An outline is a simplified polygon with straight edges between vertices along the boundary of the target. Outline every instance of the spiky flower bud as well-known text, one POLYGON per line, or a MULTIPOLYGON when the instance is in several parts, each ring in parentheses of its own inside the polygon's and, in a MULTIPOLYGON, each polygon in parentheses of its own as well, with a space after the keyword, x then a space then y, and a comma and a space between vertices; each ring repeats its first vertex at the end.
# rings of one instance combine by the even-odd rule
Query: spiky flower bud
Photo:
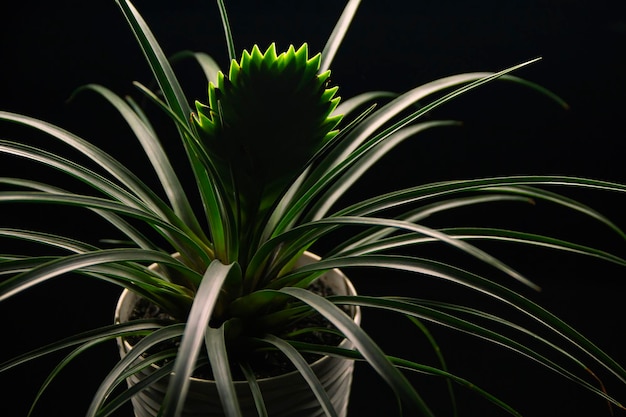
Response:
POLYGON ((193 118, 202 143, 212 159, 225 185, 232 193, 229 198, 234 198, 242 216, 250 221, 271 207, 301 171, 303 167, 324 144, 338 132, 334 130, 342 117, 331 115, 340 100, 335 95, 338 87, 326 88, 330 71, 318 74, 321 58, 320 53, 309 59, 306 43, 297 50, 292 46, 285 52, 277 56, 275 44, 271 44, 264 54, 255 45, 250 53, 244 50, 240 63, 233 60, 228 76, 218 73, 217 85, 209 84, 208 105, 196 102, 197 113, 193 118))

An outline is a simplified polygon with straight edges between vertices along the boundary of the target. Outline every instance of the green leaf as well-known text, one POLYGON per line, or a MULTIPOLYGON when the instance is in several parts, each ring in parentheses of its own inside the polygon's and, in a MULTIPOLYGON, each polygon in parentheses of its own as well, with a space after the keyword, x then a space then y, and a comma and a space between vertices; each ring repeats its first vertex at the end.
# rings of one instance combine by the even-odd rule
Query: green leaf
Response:
MULTIPOLYGON (((189 118, 191 114, 191 109, 176 77, 164 53, 146 23, 131 3, 126 0, 117 0, 137 39, 157 80, 169 107, 173 113, 191 129, 191 123, 189 118)), ((214 217, 218 211, 212 208, 216 206, 220 207, 220 202, 224 201, 223 197, 215 193, 214 185, 207 188, 200 186, 200 192, 204 203, 209 205, 208 211, 211 228, 230 221, 225 215, 225 210, 221 209, 223 217, 215 221, 214 217)), ((206 173, 207 166, 200 166, 197 157, 197 147, 193 146, 185 129, 179 126, 179 132, 183 141, 194 174, 199 185, 207 185, 202 183, 206 173)), ((218 246, 218 257, 226 261, 233 259, 231 254, 233 245, 227 237, 220 238, 227 242, 227 247, 218 246)), ((214 232, 219 234, 219 229, 214 232)))
MULTIPOLYGON (((531 337, 533 342, 537 342, 555 352, 562 357, 576 365, 579 370, 589 371, 588 367, 576 357, 563 348, 525 328, 494 315, 478 310, 461 306, 433 301, 407 298, 348 296, 338 296, 337 298, 333 297, 331 301, 342 304, 357 305, 364 307, 374 307, 420 319, 426 320, 461 331, 475 337, 482 338, 500 346, 509 349, 530 359, 589 390, 594 393, 621 407, 621 404, 601 390, 536 350, 510 337, 503 335, 501 331, 495 331, 483 326, 478 325, 457 315, 446 312, 461 313, 484 319, 531 337)), ((536 320, 541 321, 542 317, 536 316, 536 320)))
POLYGON ((124 215, 138 219, 154 227, 158 232, 163 234, 178 251, 184 256, 189 256, 194 261, 198 255, 205 263, 209 263, 212 250, 194 235, 178 228, 148 211, 138 209, 119 203, 102 198, 73 194, 63 193, 29 192, 14 191, 16 192, 0 192, 0 203, 17 203, 54 204, 74 206, 85 208, 98 209, 124 215))
POLYGON ((373 143, 361 147, 350 155, 345 161, 346 165, 349 167, 324 193, 319 199, 317 204, 312 207, 305 218, 307 220, 316 220, 324 217, 332 207, 345 193, 356 182, 379 160, 398 145, 404 141, 430 128, 448 126, 458 125, 458 122, 448 121, 435 121, 431 122, 424 122, 401 129, 393 134, 382 138, 373 143))
POLYGON ((247 381, 254 399, 255 404, 257 411, 258 417, 269 417, 265 404, 261 390, 255 375, 249 363, 245 362, 240 363, 240 367, 247 381))
POLYGON ((369 91, 371 92, 362 93, 352 97, 342 100, 336 108, 333 114, 340 115, 344 115, 344 120, 360 107, 370 102, 375 102, 376 99, 388 99, 395 98, 399 95, 396 93, 385 91, 369 91))
POLYGON ((217 75, 221 70, 219 64, 209 55, 203 52, 182 51, 177 53, 172 57, 172 61, 176 61, 183 58, 192 58, 198 63, 202 70, 207 81, 207 85, 209 83, 217 84, 217 75))
MULTIPOLYGON (((437 343, 436 339, 424 323, 420 319, 410 316, 406 316, 420 331, 426 338, 433 349, 443 372, 448 372, 448 369, 445 358, 438 343, 437 343)), ((456 397, 452 383, 452 379, 446 377, 446 383, 451 406, 453 411, 453 416, 458 417, 458 411, 456 397)))
POLYGON ((73 148, 94 162, 114 177, 130 191, 139 197, 143 203, 149 207, 156 213, 163 218, 172 218, 165 214, 169 209, 151 189, 147 186, 129 170, 108 154, 89 142, 59 127, 41 120, 22 115, 0 111, 0 120, 3 120, 16 123, 33 128, 47 134, 73 148))
MULTIPOLYGON (((341 244, 336 245, 332 250, 326 253, 326 257, 333 256, 339 254, 343 255, 365 253, 371 252, 373 247, 377 247, 372 251, 379 251, 401 246, 414 244, 426 241, 430 241, 430 239, 417 236, 399 236, 384 240, 384 238, 396 231, 393 229, 385 229, 379 230, 367 229, 367 230, 352 237, 344 240, 341 244)), ((397 219, 407 221, 413 223, 417 223, 431 216, 444 211, 471 206, 478 204, 501 202, 516 202, 531 203, 532 201, 526 198, 522 197, 507 195, 488 195, 483 195, 457 198, 440 201, 431 204, 420 206, 397 217, 397 219)))
MULTIPOLYGON (((523 79, 509 75, 509 73, 536 62, 536 59, 506 69, 495 73, 482 72, 459 74, 439 79, 419 86, 402 94, 372 114, 363 122, 343 142, 342 146, 337 148, 325 164, 317 169, 321 172, 327 172, 336 167, 350 154, 379 130, 384 129, 374 137, 386 136, 417 120, 421 117, 453 99, 496 79, 505 79, 523 83, 523 79), (459 87, 428 103, 421 106, 415 111, 389 126, 387 124, 402 113, 405 109, 418 103, 432 95, 441 93, 457 86, 459 87)), ((317 173, 314 178, 322 178, 317 173)))
POLYGON ((326 416, 331 417, 339 417, 328 395, 323 386, 306 360, 295 348, 285 341, 273 335, 269 334, 263 337, 263 340, 279 349, 289 360, 296 368, 308 384, 318 401, 326 416))
POLYGON ((344 9, 339 19, 330 35, 322 52, 322 59, 320 66, 319 73, 324 73, 329 69, 334 58, 346 34, 360 4, 360 0, 349 0, 344 9))
POLYGON ((168 104, 172 109, 182 120, 186 120, 191 113, 191 109, 175 75, 166 57, 153 34, 144 20, 129 0, 116 0, 134 33, 137 40, 168 104))
POLYGON ((532 198, 546 200, 580 212, 603 223, 619 234, 622 238, 626 240, 626 234, 613 222, 609 219, 590 207, 577 201, 555 193, 540 189, 522 185, 521 186, 511 187, 501 186, 503 187, 489 187, 488 191, 510 193, 527 196, 532 198))
MULTIPOLYGON (((518 412, 499 399, 470 381, 441 369, 400 358, 389 355, 386 356, 392 364, 400 369, 406 370, 422 374, 430 375, 445 378, 463 387, 475 392, 483 397, 516 417, 522 417, 518 412)), ((314 344, 296 341, 290 341, 290 343, 301 352, 307 352, 322 355, 326 355, 360 361, 367 361, 358 351, 348 349, 325 345, 314 344)))
MULTIPOLYGON (((56 169, 69 175, 88 185, 97 191, 101 192, 123 203, 133 207, 148 209, 149 206, 135 196, 130 192, 91 170, 83 166, 48 151, 20 143, 2 140, 0 140, 0 152, 23 158, 43 164, 45 166, 56 169)), ((54 186, 49 189, 56 189, 54 186)), ((19 185, 16 181, 15 185, 19 185)))
POLYGON ((0 372, 4 372, 22 364, 67 348, 100 339, 107 340, 117 337, 121 337, 131 335, 143 335, 148 334, 166 325, 172 323, 161 320, 135 320, 131 322, 110 325, 76 334, 19 355, 0 364, 0 372))
MULTIPOLYGON (((109 400, 101 407, 95 417, 107 417, 124 405, 130 401, 132 397, 146 388, 158 381, 169 376, 174 365, 173 360, 165 363, 159 363, 158 369, 154 370, 148 375, 136 382, 133 386, 126 389, 123 392, 113 399, 109 400)), ((161 360, 164 355, 152 355, 147 358, 143 358, 141 362, 151 366, 156 361, 161 360)), ((129 368, 129 373, 135 371, 136 367, 129 368)))
MULTIPOLYGON (((313 228, 318 229, 324 225, 330 225, 376 226, 387 228, 392 228, 409 231, 428 236, 456 248, 469 255, 503 272, 522 283, 530 287, 538 290, 540 288, 519 273, 493 256, 476 247, 459 240, 446 235, 446 234, 428 227, 405 221, 382 218, 340 216, 342 217, 331 217, 322 219, 301 225, 290 231, 297 236, 301 234, 301 230, 313 228)), ((280 286, 288 279, 284 277, 273 282, 272 287, 280 286)), ((283 237, 287 236, 290 233, 285 233, 283 237)), ((328 229, 324 231, 318 233, 326 233, 328 229)), ((287 254, 288 257, 292 255, 287 254)))
POLYGON ((30 417, 34 411, 40 398, 51 383, 66 366, 78 356, 94 346, 95 346, 109 339, 101 338, 92 340, 81 345, 75 349, 60 362, 55 367, 45 379, 32 402, 27 416, 30 417))
MULTIPOLYGON (((329 139, 323 147, 304 165, 300 174, 292 183, 272 212, 267 221, 262 235, 260 241, 265 242, 272 236, 277 226, 285 216, 289 208, 297 199, 301 193, 302 188, 312 168, 318 161, 323 159, 323 155, 337 144, 341 143, 344 137, 374 110, 375 105, 372 105, 358 116, 350 121, 346 126, 342 127, 337 135, 329 139)), ((298 217, 292 217, 291 224, 295 223, 298 217)), ((345 110, 350 112, 350 109, 345 110)))
POLYGON ((161 252, 130 248, 118 248, 114 249, 105 249, 93 252, 80 253, 54 259, 28 271, 13 277, 0 283, 0 302, 24 290, 63 274, 102 264, 120 262, 141 262, 158 263, 173 267, 183 272, 197 283, 200 278, 196 273, 171 256, 161 252))
POLYGON ((152 92, 138 82, 134 84, 150 99, 155 103, 170 117, 174 120, 181 131, 181 136, 187 152, 191 168, 194 174, 197 187, 205 209, 205 214, 210 227, 211 236, 217 259, 227 262, 235 261, 238 251, 237 243, 233 236, 236 229, 234 217, 224 198, 224 187, 210 156, 199 142, 197 136, 187 124, 180 119, 175 113, 152 92))
POLYGON ((505 303, 536 321, 547 328, 569 341, 591 357, 598 363, 622 381, 626 383, 626 371, 621 365, 578 332, 553 314, 528 299, 504 286, 479 276, 452 266, 426 259, 393 255, 363 255, 363 256, 323 259, 317 262, 300 267, 284 277, 285 281, 294 278, 298 275, 305 275, 315 271, 328 270, 336 268, 344 270, 351 267, 371 267, 385 269, 390 269, 414 273, 437 278, 462 285, 505 303))
POLYGON ((98 248, 94 246, 77 240, 55 235, 33 231, 7 228, 0 228, 0 237, 5 237, 22 240, 42 244, 76 253, 81 253, 89 251, 98 250, 98 248))
POLYGON ((187 321, 179 350, 176 358, 172 377, 169 382, 163 405, 159 412, 159 417, 172 417, 180 415, 187 395, 191 376, 214 310, 217 306, 220 293, 229 280, 241 278, 241 271, 238 264, 223 265, 219 260, 214 260, 207 269, 203 277, 197 292, 187 321))
POLYGON ((93 90, 102 96, 114 106, 132 129, 136 137, 142 146, 155 171, 166 194, 175 212, 197 235, 202 236, 202 232, 182 186, 173 168, 165 151, 161 145, 158 139, 150 127, 145 125, 140 116, 127 104, 119 97, 108 89, 99 85, 89 84, 82 88, 84 89, 93 90))
POLYGON ((551 237, 510 230, 495 229, 489 228, 453 228, 451 229, 442 229, 443 232, 457 239, 470 240, 493 240, 509 242, 548 248, 593 257, 622 266, 626 266, 626 259, 595 248, 551 237))
POLYGON ((610 182, 576 177, 558 176, 508 176, 504 177, 494 177, 478 179, 450 181, 427 184, 376 196, 359 202, 336 212, 335 215, 365 216, 396 207, 455 194, 473 192, 482 190, 487 191, 489 187, 549 186, 554 187, 568 187, 626 193, 626 185, 610 182))
POLYGON ((225 35, 227 48, 230 61, 235 60, 237 56, 235 48, 231 30, 229 20, 227 14, 225 5, 223 0, 217 0, 218 5, 225 35))
POLYGON ((205 335, 205 344, 211 367, 218 392, 222 405, 224 411, 225 417, 241 417, 242 415, 230 368, 225 338, 225 329, 227 322, 217 328, 207 327, 205 335))
POLYGON ((157 330, 143 338, 114 366, 106 377, 102 380, 101 384, 93 397, 85 417, 95 417, 106 399, 120 383, 122 383, 124 374, 127 368, 131 367, 135 361, 150 348, 162 342, 176 338, 182 335, 184 324, 174 324, 157 330))
MULTIPOLYGON (((138 246, 146 249, 155 250, 159 249, 155 245, 133 226, 114 213, 94 208, 89 208, 94 212, 107 221, 112 225, 119 230, 133 242, 138 246)), ((6 178, 0 177, 0 183, 25 188, 30 188, 52 194, 66 194, 69 193, 65 190, 42 183, 28 180, 11 178, 6 178)))
POLYGON ((355 347, 366 359, 372 368, 383 378, 399 397, 408 410, 419 414, 413 415, 433 416, 431 411, 404 375, 395 368, 380 348, 365 331, 364 331, 344 312, 325 298, 316 295, 307 290, 299 288, 283 288, 279 291, 299 299, 312 307, 327 319, 352 342, 355 347))
POLYGON ((341 144, 333 149, 318 165, 301 188, 303 192, 291 206, 275 229, 274 235, 283 232, 294 220, 300 216, 311 202, 316 200, 329 184, 339 180, 340 176, 356 159, 348 157, 366 141, 371 143, 387 137, 415 121, 424 115, 445 103, 469 91, 499 78, 506 77, 512 80, 520 80, 516 77, 511 77, 508 73, 537 61, 532 60, 495 73, 470 73, 457 75, 440 79, 418 87, 403 94, 369 116, 353 131, 342 140, 341 144), (423 106, 414 112, 389 126, 386 125, 408 107, 428 96, 458 86, 462 86, 423 106))

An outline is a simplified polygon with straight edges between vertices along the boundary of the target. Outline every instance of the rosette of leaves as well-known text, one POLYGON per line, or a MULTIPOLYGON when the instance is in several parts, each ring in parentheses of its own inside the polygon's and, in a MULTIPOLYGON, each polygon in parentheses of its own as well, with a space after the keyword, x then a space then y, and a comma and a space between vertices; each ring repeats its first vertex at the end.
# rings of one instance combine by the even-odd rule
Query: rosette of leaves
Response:
MULTIPOLYGON (((118 246, 83 241, 67 236, 7 227, 0 228, 1 239, 24 240, 53 247, 47 257, 18 253, 0 254, 0 301, 69 272, 112 283, 135 292, 171 316, 172 320, 150 319, 111 325, 76 335, 0 363, 0 373, 48 354, 74 347, 43 383, 39 396, 70 361, 93 346, 118 337, 142 336, 128 356, 113 367, 94 396, 86 416, 106 416, 130 400, 132 389, 113 395, 129 373, 137 372, 131 360, 142 355, 146 364, 168 360, 155 378, 173 372, 161 416, 176 416, 185 402, 189 379, 198 363, 210 363, 228 417, 240 416, 231 370, 231 362, 245 369, 254 393, 255 381, 249 358, 257 352, 271 350, 284 355, 303 373, 327 415, 335 415, 319 382, 308 371, 304 353, 337 355, 369 364, 394 391, 406 415, 432 415, 431 409, 404 373, 434 376, 449 382, 450 402, 455 402, 453 384, 462 385, 516 416, 514 408, 447 368, 441 355, 437 363, 423 363, 419 357, 398 358, 384 352, 368 333, 353 322, 341 307, 347 305, 395 313, 402 320, 410 319, 421 336, 432 325, 478 337, 523 356, 585 388, 619 408, 624 407, 590 375, 604 375, 626 385, 626 370, 606 353, 548 311, 505 284, 504 277, 536 289, 536 285, 507 264, 474 245, 473 241, 496 241, 564 251, 626 266, 622 257, 575 242, 521 231, 489 227, 428 224, 430 216, 485 204, 543 202, 583 213, 625 238, 619 227, 589 206, 547 188, 568 187, 626 193, 625 184, 561 176, 508 176, 421 184, 358 201, 341 200, 349 188, 394 147, 426 129, 458 123, 424 118, 449 101, 494 80, 512 81, 533 88, 561 104, 560 99, 540 86, 509 74, 534 60, 494 73, 465 73, 442 78, 399 94, 374 90, 337 102, 336 89, 327 87, 330 66, 360 2, 349 0, 320 55, 309 58, 305 47, 277 54, 273 44, 263 54, 257 47, 237 58, 223 1, 217 0, 224 25, 231 66, 227 76, 219 72, 219 65, 205 53, 186 53, 197 60, 210 83, 208 104, 195 106, 182 89, 174 69, 145 21, 128 0, 117 0, 146 57, 159 87, 156 92, 137 82, 137 88, 174 122, 180 142, 162 141, 142 107, 97 84, 82 89, 100 94, 117 109, 144 149, 163 189, 151 189, 134 171, 94 144, 51 123, 21 114, 0 111, 0 120, 40 131, 81 154, 88 163, 17 140, 0 139, 0 152, 57 170, 87 185, 92 193, 64 188, 69 185, 21 178, 0 178, 0 203, 71 205, 93 211, 111 225, 118 246), (333 269, 372 268, 402 272, 449 283, 454 290, 480 293, 493 302, 476 305, 451 304, 439 299, 421 299, 405 293, 393 295, 393 283, 386 284, 386 295, 350 296, 319 295, 307 289, 321 274, 333 269), (334 333, 351 341, 355 351, 295 339, 291 330, 300 319, 315 315, 325 317, 334 333), (498 278, 454 264, 456 257, 440 259, 429 257, 428 247, 436 241, 488 266, 498 278), (193 180, 183 180, 167 155, 177 144, 186 153, 193 180), (295 261, 309 248, 322 257, 318 262, 295 268, 295 261), (318 249, 317 242, 341 231, 331 250, 318 249), (154 347, 166 341, 180 341, 180 347, 154 353, 154 347), (202 202, 194 206, 187 194, 193 188, 202 202), (525 317, 503 317, 503 306, 525 317)), ((317 333, 318 327, 303 328, 298 333, 317 333)), ((258 395, 259 415, 263 415, 263 397, 258 395)), ((409 338, 403 333, 397 343, 406 344, 409 338)))
POLYGON ((192 117, 200 136, 201 143, 214 164, 218 179, 222 182, 226 196, 237 217, 238 240, 241 244, 237 257, 240 261, 250 259, 273 207, 299 173, 301 167, 306 166, 314 155, 338 133, 335 129, 342 117, 332 114, 340 100, 334 97, 338 87, 326 88, 330 71, 318 73, 322 54, 309 58, 306 43, 297 50, 291 45, 287 51, 277 55, 274 43, 263 54, 255 44, 251 52, 244 51, 240 63, 233 61, 227 76, 218 71, 217 86, 210 82, 208 106, 196 101, 197 114, 192 117))

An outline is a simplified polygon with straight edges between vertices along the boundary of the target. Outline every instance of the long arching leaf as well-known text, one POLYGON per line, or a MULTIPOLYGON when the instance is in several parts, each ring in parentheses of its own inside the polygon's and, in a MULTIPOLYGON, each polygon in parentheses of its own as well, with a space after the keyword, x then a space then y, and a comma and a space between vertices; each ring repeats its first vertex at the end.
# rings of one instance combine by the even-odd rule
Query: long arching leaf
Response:
POLYGON ((378 161, 399 144, 425 130, 436 127, 457 125, 457 122, 449 121, 435 121, 431 122, 425 122, 407 127, 396 132, 365 148, 361 148, 358 152, 353 152, 345 162, 351 166, 342 174, 340 178, 327 188, 317 203, 311 208, 303 220, 316 220, 325 217, 331 208, 358 179, 366 172, 378 161), (354 158, 354 163, 346 162, 354 158))
POLYGON ((26 289, 63 274, 98 265, 120 262, 135 262, 158 263, 173 267, 184 272, 186 276, 198 283, 200 278, 196 272, 191 270, 171 256, 162 252, 151 251, 133 248, 118 248, 114 249, 103 249, 98 251, 74 254, 52 260, 26 272, 17 275, 0 283, 0 302, 26 289))
POLYGON ((331 64, 347 32, 360 4, 360 0, 349 0, 333 30, 330 35, 322 52, 322 59, 320 65, 319 73, 323 73, 330 69, 331 64))
POLYGON ((171 219, 173 217, 166 215, 170 208, 147 186, 129 170, 113 157, 89 142, 59 127, 41 120, 18 114, 0 111, 0 120, 3 120, 16 123, 33 128, 47 134, 56 139, 72 147, 104 169, 126 187, 127 189, 135 194, 156 213, 162 217, 171 219))
MULTIPOLYGON (((450 199, 449 199, 418 207, 403 214, 395 218, 413 223, 418 223, 431 216, 446 211, 480 204, 500 202, 514 202, 533 203, 530 199, 523 197, 509 195, 488 194, 450 199)), ((326 257, 338 254, 343 254, 352 253, 352 251, 359 251, 370 243, 377 244, 395 231, 392 229, 375 230, 369 229, 351 238, 346 239, 341 243, 337 245, 330 251, 326 253, 326 257)))
POLYGON ((116 0, 134 33, 137 40, 168 104, 179 117, 183 120, 187 120, 191 113, 191 109, 170 64, 149 27, 130 1, 126 0, 116 0))
POLYGON ((237 59, 236 51, 228 17, 225 5, 223 0, 217 0, 217 2, 224 31, 227 47, 230 62, 237 59))
POLYGON ((345 162, 346 158, 360 146, 365 141, 376 141, 381 138, 385 138, 408 125, 428 112, 469 91, 499 78, 518 79, 507 74, 513 71, 536 61, 532 60, 496 73, 472 73, 456 75, 435 81, 416 88, 400 96, 371 115, 343 140, 341 145, 332 151, 311 174, 306 183, 302 185, 303 194, 292 205, 289 211, 283 216, 283 220, 276 228, 275 234, 282 232, 291 224, 294 218, 298 218, 310 203, 315 200, 326 187, 337 179, 354 161, 345 162), (427 96, 462 84, 462 86, 427 104, 390 126, 385 127, 387 123, 407 108, 427 96), (382 128, 382 132, 375 133, 382 128))
MULTIPOLYGON (((388 355, 387 357, 392 364, 398 368, 422 374, 430 375, 445 378, 453 382, 474 392, 513 415, 517 417, 521 417, 521 414, 498 398, 478 386, 474 383, 444 370, 404 359, 388 355)), ((332 346, 314 344, 296 341, 289 342, 300 351, 349 359, 357 361, 365 362, 365 359, 358 351, 332 346)))
MULTIPOLYGON (((305 276, 315 271, 325 271, 336 268, 343 269, 354 267, 370 267, 403 271, 433 277, 462 285, 505 303, 531 318, 571 342, 622 381, 626 383, 626 370, 618 363, 585 337, 553 314, 528 299, 504 286, 479 276, 452 266, 431 260, 418 258, 393 255, 365 255, 363 256, 323 259, 317 262, 299 267, 291 273, 292 277, 299 274, 305 276)), ((284 279, 290 279, 288 274, 284 279)))
POLYGON ((263 337, 264 341, 272 345, 281 351, 295 367, 306 381, 314 394, 327 417, 338 417, 337 411, 335 410, 327 392, 324 389, 321 383, 306 360, 302 356, 295 348, 285 341, 273 335, 268 334, 263 337))
POLYGON ((0 373, 25 363, 49 354, 55 353, 68 348, 89 342, 93 340, 102 338, 108 340, 117 337, 121 337, 133 335, 146 335, 169 324, 161 320, 135 320, 131 322, 110 325, 76 334, 41 347, 24 353, 0 364, 0 373))
POLYGON ((226 347, 225 332, 226 322, 218 328, 207 327, 205 335, 205 344, 215 382, 224 412, 225 417, 242 417, 242 413, 230 368, 230 364, 226 347))
POLYGON ((516 340, 501 333, 477 324, 452 313, 461 313, 487 320, 532 338, 532 342, 537 342, 555 352, 560 356, 570 361, 589 376, 589 368, 576 357, 561 347, 538 335, 520 326, 494 315, 478 310, 465 307, 432 301, 407 298, 348 296, 339 296, 332 301, 342 304, 356 305, 377 308, 429 321, 453 328, 475 337, 481 338, 516 352, 533 360, 541 365, 578 384, 592 392, 610 401, 619 407, 624 408, 619 402, 608 395, 601 389, 593 385, 546 356, 516 340))
POLYGON ((125 371, 144 353, 150 348, 162 342, 176 338, 182 335, 184 324, 174 324, 155 331, 143 338, 114 366, 106 377, 102 380, 101 384, 93 397, 89 408, 85 417, 96 417, 99 410, 106 399, 123 378, 125 371))
POLYGON ((125 120, 133 131, 136 137, 142 146, 155 171, 175 213, 200 236, 202 236, 202 232, 185 193, 184 189, 175 172, 164 149, 161 145, 159 140, 148 126, 145 125, 141 118, 125 101, 105 87, 93 84, 88 84, 83 89, 93 90, 102 96, 114 106, 125 120))
POLYGON ((209 82, 217 86, 217 74, 221 69, 218 63, 211 56, 206 53, 202 52, 186 51, 181 51, 172 56, 172 61, 176 61, 180 59, 187 58, 193 58, 199 65, 203 72, 205 77, 208 85, 209 82))
POLYGON ((327 319, 353 343, 355 347, 366 359, 372 367, 389 385, 402 401, 408 410, 424 416, 433 416, 432 412, 404 375, 397 370, 376 343, 347 314, 332 303, 324 298, 316 295, 307 290, 299 288, 284 288, 278 291, 299 299, 312 307, 327 319))
POLYGON ((169 383, 163 404, 159 413, 159 417, 174 417, 180 415, 187 395, 191 376, 209 325, 209 321, 218 301, 218 298, 229 280, 241 280, 241 271, 238 264, 223 265, 219 260, 214 260, 209 266, 203 277, 194 299, 192 307, 185 325, 185 329, 179 350, 176 358, 172 377, 169 383))

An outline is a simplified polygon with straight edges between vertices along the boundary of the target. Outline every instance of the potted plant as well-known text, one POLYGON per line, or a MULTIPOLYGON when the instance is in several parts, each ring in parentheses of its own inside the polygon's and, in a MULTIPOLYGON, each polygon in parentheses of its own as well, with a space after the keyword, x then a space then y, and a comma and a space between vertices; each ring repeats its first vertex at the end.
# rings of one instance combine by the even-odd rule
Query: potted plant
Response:
MULTIPOLYGON (((443 78, 398 95, 376 91, 340 101, 327 71, 360 2, 350 0, 321 54, 311 56, 306 45, 279 51, 274 44, 239 53, 234 45, 224 3, 218 0, 232 64, 223 74, 212 59, 203 53, 186 54, 197 60, 209 81, 208 96, 193 103, 183 92, 174 70, 138 11, 127 0, 117 0, 146 57, 158 85, 156 92, 137 82, 138 91, 173 122, 194 181, 184 181, 170 161, 171 137, 160 138, 142 107, 96 84, 82 88, 100 94, 121 114, 146 152, 163 188, 154 191, 114 157, 80 137, 48 122, 20 114, 0 112, 0 120, 36 129, 72 148, 88 160, 84 163, 20 141, 1 140, 0 151, 54 168, 86 184, 91 192, 65 190, 59 186, 27 179, 1 178, 0 204, 27 203, 78 206, 92 211, 110 223, 122 238, 97 245, 61 235, 11 228, 0 228, 2 238, 41 243, 53 249, 49 255, 2 254, 0 301, 36 285, 71 272, 124 287, 115 323, 6 360, 0 366, 0 372, 50 353, 73 348, 43 384, 41 393, 69 362, 93 346, 117 339, 123 356, 95 393, 88 416, 109 415, 134 397, 136 415, 195 415, 184 407, 197 401, 193 385, 213 383, 217 395, 199 402, 211 402, 226 416, 259 415, 274 411, 265 383, 291 375, 305 383, 307 400, 296 401, 313 415, 346 415, 344 390, 349 386, 353 361, 367 363, 391 387, 405 415, 432 415, 431 408, 406 375, 414 373, 438 377, 450 385, 450 401, 454 403, 453 386, 460 385, 516 416, 515 408, 448 369, 441 356, 438 364, 428 366, 415 359, 390 356, 358 324, 360 308, 387 311, 411 323, 416 333, 426 335, 439 351, 425 324, 432 323, 473 335, 523 355, 605 399, 614 408, 623 408, 592 375, 595 368, 606 369, 624 383, 626 371, 609 356, 561 320, 524 296, 515 281, 533 289, 537 286, 508 265, 473 244, 477 241, 505 241, 587 255, 623 266, 625 259, 578 243, 514 230, 473 227, 438 228, 426 226, 425 218, 487 203, 544 201, 583 213, 625 236, 616 225, 590 207, 548 189, 555 186, 626 192, 625 185, 596 180, 556 176, 495 177, 423 184, 354 202, 343 202, 344 193, 392 148, 424 130, 458 123, 428 119, 432 111, 467 92, 501 79, 523 84, 560 103, 560 99, 541 87, 510 74, 534 60, 494 73, 469 73, 443 78), (524 318, 515 323, 497 316, 484 307, 397 295, 356 295, 339 271, 349 274, 356 267, 413 274, 462 286, 523 314, 524 318), (420 254, 433 244, 441 243, 478 262, 475 271, 420 254), (347 363, 338 381, 326 383, 320 362, 347 363), (332 235, 333 246, 319 254, 318 244, 332 235), (331 274, 339 277, 340 284, 325 284, 331 274), (546 336, 528 325, 529 321, 546 330, 546 336), (498 278, 508 276, 513 284, 504 286, 498 278), (278 371, 265 369, 268 362, 280 366, 278 371), (199 203, 196 208, 191 192, 197 192, 199 203), (484 267, 500 275, 494 280, 484 267), (128 380, 128 389, 117 391, 128 380)), ((279 397, 278 406, 291 403, 279 397)))

